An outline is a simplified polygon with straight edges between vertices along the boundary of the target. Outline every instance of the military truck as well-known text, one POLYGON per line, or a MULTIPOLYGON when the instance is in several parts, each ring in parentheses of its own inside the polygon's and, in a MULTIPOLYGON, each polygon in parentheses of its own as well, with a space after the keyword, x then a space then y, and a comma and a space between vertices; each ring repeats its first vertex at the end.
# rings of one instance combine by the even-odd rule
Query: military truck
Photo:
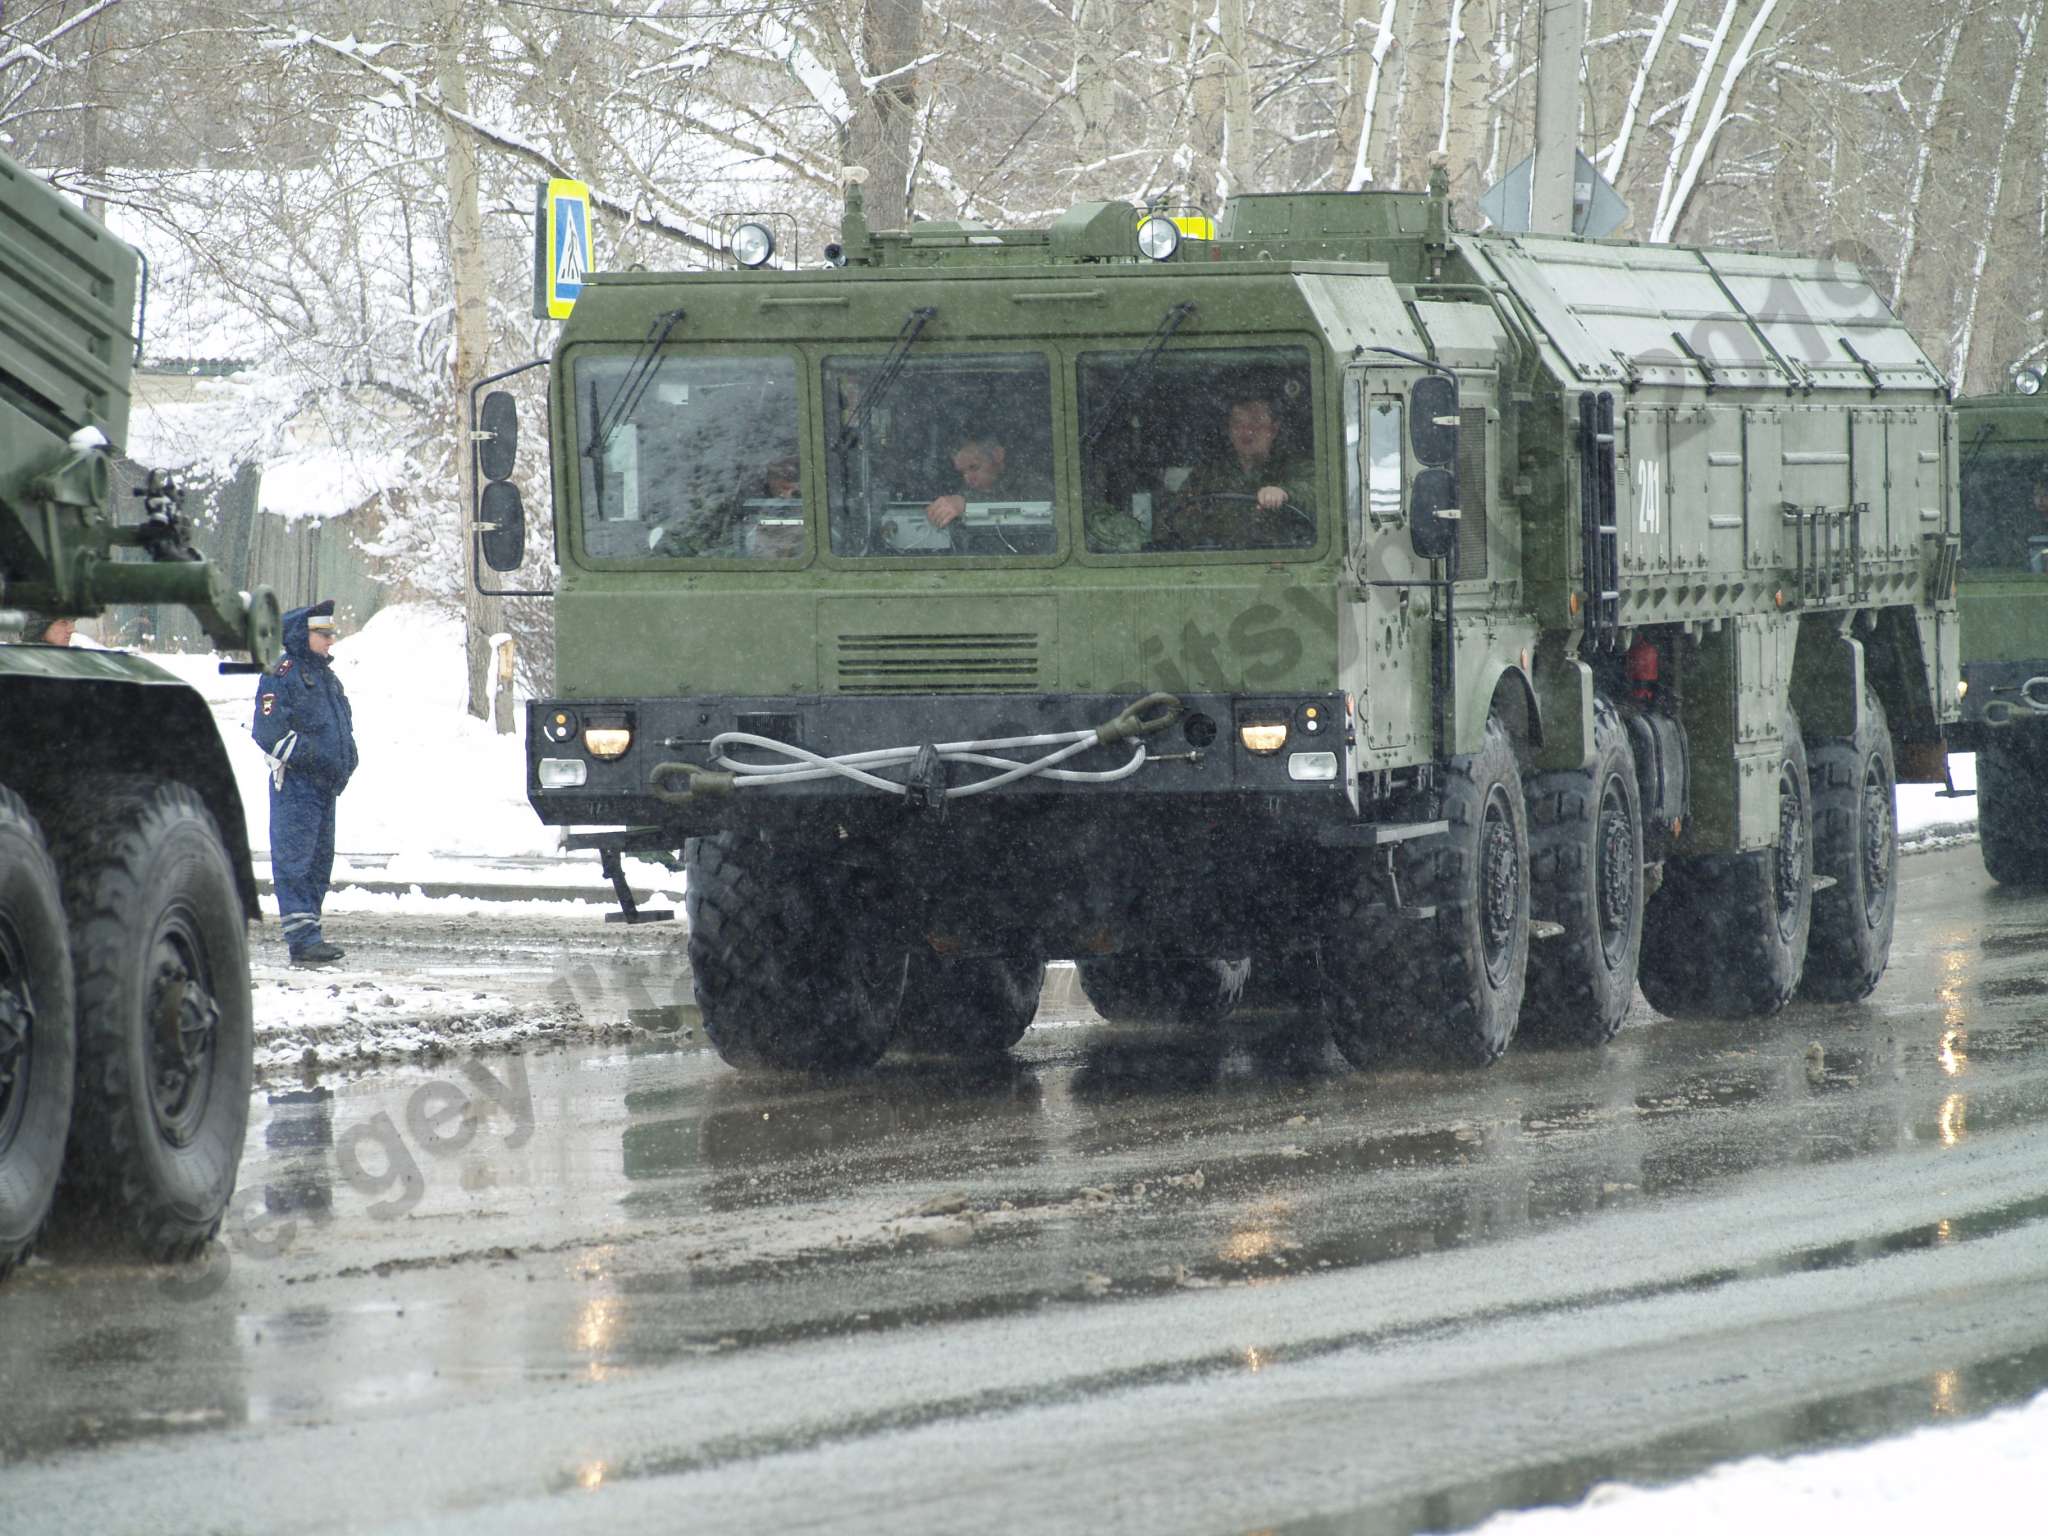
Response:
MULTIPOLYGON (((1354 1064, 1400 1052, 1487 1064, 1518 1035, 1589 1046, 1615 1034, 1637 987, 1665 1014, 1767 1015, 1794 997, 1861 998, 1885 971, 1896 905, 1894 780, 1939 778, 1956 674, 1954 448, 1945 381, 1854 266, 1795 257, 1459 231, 1441 181, 1424 191, 1233 197, 1213 223, 1112 202, 1079 205, 1037 230, 942 222, 870 231, 856 185, 823 268, 779 267, 767 224, 734 231, 732 271, 592 275, 550 361, 556 691, 528 713, 528 794, 540 817, 601 854, 633 919, 621 856, 682 852, 694 983, 708 1035, 730 1062, 810 1069, 871 1061, 894 1040, 950 1052, 1001 1051, 1027 1028, 1047 957, 1070 957, 1102 1015, 1214 1025, 1246 998, 1331 1032, 1354 1064)), ((483 557, 501 571, 524 555, 514 402, 496 391, 479 415, 483 557)))
MULTIPOLYGON (((200 694, 142 658, 120 652, 19 642, 0 644, 0 1227, 0 1276, 26 1257, 54 1206, 67 1223, 115 1236, 156 1260, 195 1254, 217 1229, 234 1184, 247 1122, 253 1040, 244 924, 259 913, 243 815, 226 753, 200 694)), ((179 603, 199 614, 217 645, 267 662, 280 645, 278 605, 269 590, 238 594, 192 548, 170 479, 150 474, 136 521, 116 520, 110 456, 127 438, 131 367, 139 345, 137 253, 13 161, 0 154, 0 610, 15 632, 123 602, 179 603)))
POLYGON ((1975 752, 1980 848, 1988 872, 2001 883, 2022 886, 2048 885, 2048 400, 2039 371, 2020 368, 2007 392, 1957 400, 1962 560, 1958 599, 1962 624, 1961 719, 1950 734, 1956 749, 1975 752))

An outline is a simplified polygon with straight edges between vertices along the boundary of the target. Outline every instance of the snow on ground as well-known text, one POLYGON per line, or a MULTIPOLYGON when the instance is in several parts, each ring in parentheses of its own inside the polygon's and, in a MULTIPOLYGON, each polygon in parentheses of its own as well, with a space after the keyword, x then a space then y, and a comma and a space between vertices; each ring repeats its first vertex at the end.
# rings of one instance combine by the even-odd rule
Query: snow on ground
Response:
POLYGON ((2040 1528, 2040 1512, 2024 1513, 2037 1504, 2043 1446, 2048 1446, 2048 1393, 2029 1403, 1970 1423, 1933 1427, 1869 1445, 1785 1459, 1752 1458, 1720 1467, 1692 1481, 1653 1491, 1620 1484, 1597 1486, 1579 1506, 1502 1514, 1475 1528, 1486 1536, 1596 1536, 1610 1532, 1618 1536, 1719 1536, 1728 1531, 1785 1532, 1852 1528, 1861 1536, 1918 1536, 1931 1530, 2017 1531, 2040 1528))
MULTIPOLYGON (((337 805, 338 866, 365 859, 380 879, 453 878, 447 858, 539 859, 561 869, 536 871, 536 882, 560 883, 567 868, 596 874, 595 857, 561 858, 553 829, 542 826, 525 797, 524 739, 467 715, 463 629, 460 618, 416 604, 388 606, 334 646, 334 662, 353 709, 361 765, 337 805)), ((258 678, 248 674, 222 676, 212 655, 152 656, 204 694, 219 724, 243 799, 253 851, 268 859, 268 765, 250 735, 258 678)))

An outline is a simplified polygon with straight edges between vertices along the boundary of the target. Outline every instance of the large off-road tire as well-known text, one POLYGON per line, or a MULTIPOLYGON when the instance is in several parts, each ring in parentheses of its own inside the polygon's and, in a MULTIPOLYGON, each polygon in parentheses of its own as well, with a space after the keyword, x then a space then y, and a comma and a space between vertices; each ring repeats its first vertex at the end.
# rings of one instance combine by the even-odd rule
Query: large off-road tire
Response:
POLYGON ((910 955, 897 1032, 898 1041, 914 1049, 968 1057, 998 1055, 1019 1042, 1035 1015, 1044 978, 1044 961, 1038 957, 944 957, 914 952, 910 955))
POLYGON ((1586 769, 1537 774, 1527 781, 1530 833, 1531 912, 1534 918, 1558 923, 1565 931, 1531 946, 1519 1032, 1525 1038, 1553 1044, 1592 1047, 1613 1039, 1633 1002, 1643 926, 1643 826, 1633 752, 1622 720, 1607 699, 1596 699, 1594 760, 1586 769))
POLYGON ((74 1092, 73 980, 57 873, 35 820, 13 793, 0 788, 0 1279, 28 1256, 48 1216, 59 1181, 74 1092))
POLYGON ((1982 857, 1988 873, 2000 884, 2023 888, 2048 885, 2048 729, 2018 724, 1988 737, 1976 754, 1978 832, 1982 857))
POLYGON ((1529 950, 1530 891, 1527 810, 1516 756, 1506 725, 1492 717, 1480 751, 1451 759, 1444 771, 1439 818, 1449 822, 1449 831, 1402 844, 1396 859, 1404 901, 1411 906, 1436 908, 1430 919, 1384 919, 1362 910, 1372 893, 1363 883, 1341 912, 1342 936, 1324 946, 1325 998, 1333 1037, 1348 1061, 1369 1066, 1391 1055, 1413 1052, 1455 1064, 1487 1065, 1501 1057, 1515 1033, 1524 993, 1529 950))
POLYGON ((1201 1029, 1219 1026, 1237 1006, 1251 969, 1249 960, 1201 959, 1136 956, 1117 956, 1078 961, 1077 969, 1082 989, 1097 1012, 1110 1022, 1139 1025, 1180 1025, 1201 1029))
POLYGON ((71 930, 78 1033, 77 1089, 58 1218, 119 1237, 158 1261, 193 1257, 217 1232, 237 1178, 247 1125, 253 1065, 253 1033, 245 923, 233 865, 212 816, 192 789, 176 783, 126 775, 91 777, 73 784, 52 814, 49 827, 71 930))
POLYGON ((1817 1001, 1846 1002, 1864 998, 1876 987, 1888 964, 1896 917, 1898 858, 1894 754, 1885 712, 1874 692, 1865 692, 1863 727, 1850 738, 1822 738, 1807 742, 1813 811, 1814 874, 1835 879, 1833 886, 1815 893, 1801 994, 1817 1001))
POLYGON ((1792 998, 1800 983, 1812 917, 1812 805, 1806 754, 1796 719, 1788 714, 1782 728, 1784 745, 1779 760, 1779 830, 1777 847, 1748 852, 1666 860, 1663 883, 1646 908, 1639 980, 1646 999, 1660 1012, 1673 1016, 1763 1017, 1776 1012, 1792 998))
POLYGON ((686 844, 688 944, 695 994, 707 1034, 722 1057, 734 1067, 835 1072, 870 1065, 885 1052, 895 1031, 905 978, 905 952, 868 943, 854 919, 859 900, 852 873, 824 859, 782 850, 758 837, 731 832, 693 839, 686 844))

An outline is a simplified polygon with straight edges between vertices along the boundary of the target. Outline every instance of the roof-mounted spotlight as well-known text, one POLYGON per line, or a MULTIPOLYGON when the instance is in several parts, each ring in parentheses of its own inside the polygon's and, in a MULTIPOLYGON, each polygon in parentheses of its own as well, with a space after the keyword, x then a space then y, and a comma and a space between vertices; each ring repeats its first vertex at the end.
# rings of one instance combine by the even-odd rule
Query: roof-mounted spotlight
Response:
POLYGON ((775 244, 773 234, 765 224, 748 222, 735 227, 730 237, 729 248, 739 265, 748 269, 756 269, 766 264, 774 254, 775 244))
POLYGON ((2043 388, 2043 374, 2041 368, 2026 366, 2016 370, 2012 377, 2012 388, 2020 394, 2030 396, 2038 394, 2043 388))
POLYGON ((1171 217, 1151 216, 1142 221, 1137 230, 1138 246, 1143 255, 1155 261, 1165 261, 1173 257, 1181 245, 1182 231, 1171 217))

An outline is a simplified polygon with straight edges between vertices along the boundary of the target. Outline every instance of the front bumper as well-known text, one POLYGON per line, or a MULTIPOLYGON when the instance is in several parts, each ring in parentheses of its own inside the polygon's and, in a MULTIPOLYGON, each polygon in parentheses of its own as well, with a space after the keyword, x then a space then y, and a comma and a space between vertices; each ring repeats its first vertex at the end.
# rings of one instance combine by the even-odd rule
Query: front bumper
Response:
MULTIPOLYGON (((835 776, 796 783, 720 784, 711 743, 722 732, 741 731, 790 743, 825 757, 942 742, 978 741, 1085 730, 1110 722, 1139 700, 1136 695, 995 695, 829 696, 539 700, 528 705, 528 795, 543 823, 673 827, 687 833, 828 816, 899 816, 933 797, 895 794, 835 776), (584 748, 587 729, 618 730, 631 733, 625 753, 607 761, 584 748)), ((947 814, 969 814, 1007 802, 1071 799, 1127 804, 1135 799, 1193 805, 1205 800, 1275 802, 1311 821, 1348 821, 1356 815, 1349 726, 1342 694, 1183 695, 1167 727, 1142 737, 1148 759, 1135 773, 1106 783, 1078 783, 1031 775, 983 794, 945 799, 947 814), (1240 740, 1240 726, 1286 724, 1286 740, 1277 752, 1253 753, 1240 740)), ((1111 771, 1130 760, 1130 741, 1092 746, 1060 766, 1081 771, 1111 771)), ((956 763, 937 766, 941 787, 959 787, 998 770, 956 763)), ((739 761, 771 762, 769 754, 738 746, 729 755, 739 761)), ((1022 762, 1054 749, 1024 747, 999 754, 1022 762)), ((899 783, 914 777, 908 766, 875 770, 899 783)))
POLYGON ((2048 720, 2048 661, 1969 662, 1964 664, 1960 673, 1967 686, 1962 698, 1959 725, 1968 730, 1998 729, 2030 721, 2048 720))

